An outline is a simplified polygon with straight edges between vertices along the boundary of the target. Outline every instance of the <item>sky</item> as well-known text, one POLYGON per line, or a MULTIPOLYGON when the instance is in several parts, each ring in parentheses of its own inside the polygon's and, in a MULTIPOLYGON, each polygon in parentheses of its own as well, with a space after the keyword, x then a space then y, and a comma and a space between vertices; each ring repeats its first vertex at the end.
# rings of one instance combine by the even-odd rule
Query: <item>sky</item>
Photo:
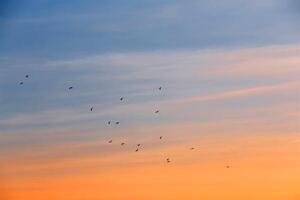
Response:
POLYGON ((133 200, 137 199, 150 200, 182 200, 218 200, 300 200, 300 48, 300 3, 296 0, 184 0, 96 0, 74 1, 44 0, 10 1, 0 0, 0 200, 133 200), (137 144, 142 144, 136 153, 137 144))

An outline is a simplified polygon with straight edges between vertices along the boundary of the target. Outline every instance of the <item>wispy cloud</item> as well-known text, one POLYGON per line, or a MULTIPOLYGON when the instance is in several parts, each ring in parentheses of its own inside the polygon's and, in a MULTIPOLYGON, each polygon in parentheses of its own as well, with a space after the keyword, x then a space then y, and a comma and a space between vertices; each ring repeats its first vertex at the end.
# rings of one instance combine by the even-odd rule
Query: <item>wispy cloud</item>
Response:
POLYGON ((288 91, 286 90, 297 93, 300 89, 300 82, 298 81, 291 81, 293 82, 289 82, 280 84, 263 86, 259 86, 247 88, 240 89, 213 94, 207 95, 198 96, 194 96, 182 99, 178 99, 171 103, 175 104, 174 106, 182 104, 187 104, 196 102, 207 101, 212 101, 219 100, 219 101, 228 99, 248 96, 261 95, 267 95, 273 92, 288 91))
MULTIPOLYGON (((38 89, 34 89, 41 98, 52 92, 52 97, 45 100, 42 110, 29 113, 12 114, 8 117, 3 116, 0 122, 3 127, 23 127, 53 125, 69 126, 73 123, 101 120, 105 121, 107 116, 114 118, 123 118, 124 113, 131 111, 146 113, 153 109, 161 102, 167 104, 172 101, 174 105, 188 103, 210 101, 220 101, 228 99, 249 96, 270 95, 277 92, 288 91, 295 99, 299 90, 297 79, 299 75, 299 59, 300 49, 298 45, 283 45, 277 46, 245 49, 217 50, 184 50, 104 54, 76 59, 52 61, 39 65, 34 64, 32 70, 47 69, 52 69, 51 73, 42 73, 41 79, 33 74, 31 79, 40 84, 46 81, 41 80, 47 78, 47 93, 39 93, 38 89), (64 79, 68 79, 68 84, 75 84, 75 91, 66 95, 64 79), (117 101, 120 95, 126 95, 126 105, 120 106, 117 101), (92 105, 96 106, 95 112, 91 113, 85 111, 92 105), (159 85, 163 85, 163 92, 156 91, 159 85), (72 98, 76 100, 72 108, 69 104, 72 98), (54 105, 48 107, 49 102, 54 105), (67 75, 61 77, 61 73, 67 75)), ((6 109, 10 107, 9 112, 14 110, 13 104, 7 104, 6 109)), ((29 96, 32 85, 28 89, 28 94, 22 92, 22 96, 29 96)), ((6 80, 7 85, 9 80, 6 80)))

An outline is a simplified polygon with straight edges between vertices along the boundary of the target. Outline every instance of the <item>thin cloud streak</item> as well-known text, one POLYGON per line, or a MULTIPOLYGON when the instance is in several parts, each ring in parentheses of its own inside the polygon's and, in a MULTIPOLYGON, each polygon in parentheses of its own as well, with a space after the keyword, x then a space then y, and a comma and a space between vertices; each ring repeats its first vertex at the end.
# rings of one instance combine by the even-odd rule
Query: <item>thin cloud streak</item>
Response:
POLYGON ((294 91, 295 93, 300 91, 300 81, 290 81, 292 82, 288 82, 280 84, 261 86, 259 86, 247 88, 235 90, 213 94, 201 96, 194 96, 181 99, 173 101, 174 102, 170 101, 169 103, 174 105, 175 106, 183 104, 187 104, 196 102, 209 101, 223 100, 227 99, 234 98, 249 96, 265 94, 276 92, 290 90, 288 89, 293 89, 293 93, 294 91))
MULTIPOLYGON (((27 113, 10 114, 9 117, 1 117, 0 122, 3 128, 8 127, 18 129, 24 127, 31 128, 37 126, 45 126, 49 128, 53 125, 67 126, 74 122, 79 125, 89 121, 102 120, 105 124, 106 116, 113 118, 125 117, 124 113, 129 110, 137 112, 151 112, 151 107, 161 102, 163 105, 172 104, 177 105, 186 103, 222 100, 266 93, 270 94, 283 88, 295 90, 290 92, 297 98, 298 89, 296 85, 300 83, 296 81, 299 74, 299 59, 300 49, 299 45, 282 45, 266 47, 232 50, 219 49, 215 50, 182 50, 136 53, 115 53, 70 60, 43 63, 42 68, 49 68, 54 67, 55 74, 60 72, 60 68, 67 68, 72 72, 79 70, 78 73, 74 73, 73 81, 86 85, 84 88, 76 88, 71 95, 66 95, 63 85, 56 85, 57 81, 47 86, 54 92, 54 88, 64 90, 52 94, 51 107, 47 106, 47 101, 40 105, 38 110, 27 113), (115 90, 122 94, 128 94, 129 101, 124 105, 120 106, 115 103, 118 96, 110 91, 115 90), (152 95, 157 85, 165 84, 160 96, 152 95), (111 78, 114 83, 109 89, 103 85, 107 82, 100 81, 104 78, 108 81, 107 77, 111 78), (89 113, 85 111, 91 104, 95 106, 95 112, 89 113), (72 107, 65 104, 72 99, 77 101, 72 107), (114 73, 121 70, 125 73, 114 73), (249 84, 249 78, 254 82, 249 84), (65 102, 59 105, 59 101, 65 102), (199 95, 193 96, 196 92, 199 95)), ((37 97, 45 95, 35 90, 37 97)), ((14 106, 10 108, 8 112, 14 111, 14 106)), ((7 109, 8 105, 2 104, 7 109)), ((11 98, 18 99, 13 95, 11 98)))

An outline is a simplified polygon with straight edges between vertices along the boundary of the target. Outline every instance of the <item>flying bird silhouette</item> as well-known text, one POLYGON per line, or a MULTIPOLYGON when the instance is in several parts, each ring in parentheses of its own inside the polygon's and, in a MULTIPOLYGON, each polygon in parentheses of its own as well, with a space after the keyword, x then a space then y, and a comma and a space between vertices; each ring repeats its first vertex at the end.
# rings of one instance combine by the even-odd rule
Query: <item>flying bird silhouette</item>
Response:
POLYGON ((25 75, 26 78, 29 78, 29 75, 25 75))
POLYGON ((110 140, 109 143, 112 143, 112 140, 110 140))
POLYGON ((122 97, 121 96, 120 101, 123 101, 124 99, 124 97, 122 97))
POLYGON ((135 151, 136 152, 138 152, 139 151, 138 147, 135 151))
POLYGON ((193 146, 192 148, 191 146, 190 150, 194 150, 193 146))
POLYGON ((70 90, 73 89, 72 85, 71 87, 67 88, 70 90))
POLYGON ((23 85, 25 83, 21 82, 20 81, 19 85, 23 85))
POLYGON ((93 111, 93 107, 92 108, 91 106, 90 111, 93 111))
POLYGON ((164 138, 162 137, 164 136, 160 136, 160 139, 164 138))
POLYGON ((227 169, 231 167, 230 166, 226 166, 227 169))
POLYGON ((170 163, 171 162, 169 158, 166 159, 167 163, 170 163))
POLYGON ((121 123, 118 121, 114 123, 117 124, 117 125, 121 123))
POLYGON ((159 110, 156 110, 155 112, 156 114, 159 113, 159 110))
POLYGON ((161 86, 157 89, 162 90, 162 87, 161 86))
POLYGON ((110 125, 111 123, 111 121, 108 121, 107 124, 110 125))
POLYGON ((141 144, 137 144, 137 145, 139 148, 141 144))
POLYGON ((126 144, 124 142, 120 144, 123 146, 126 144))

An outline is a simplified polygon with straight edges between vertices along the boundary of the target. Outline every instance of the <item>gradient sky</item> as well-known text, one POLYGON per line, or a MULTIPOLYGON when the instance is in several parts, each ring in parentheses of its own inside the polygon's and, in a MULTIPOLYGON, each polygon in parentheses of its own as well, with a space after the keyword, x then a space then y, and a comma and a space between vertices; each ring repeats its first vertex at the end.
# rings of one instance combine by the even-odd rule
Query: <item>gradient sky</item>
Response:
POLYGON ((0 200, 154 200, 220 200, 300 200, 300 3, 296 0, 226 0, 222 1, 206 0, 127 0, 96 0, 74 1, 42 0, 12 1, 4 0, 0 2, 0 200), (109 120, 120 121, 120 125, 106 125, 109 120), (140 152, 134 152, 138 143, 142 144, 140 152), (124 102, 118 101, 121 96, 126 97, 124 102), (172 163, 166 164, 166 158, 170 158, 172 163), (160 114, 154 114, 154 110, 160 110, 160 114), (68 90, 68 86, 74 86, 73 90, 68 90), (159 85, 163 87, 162 91, 158 90, 159 85), (112 138, 113 144, 107 144, 112 138), (25 85, 18 85, 23 80, 25 85), (121 142, 127 143, 122 148, 121 142), (90 112, 91 105, 95 109, 90 112))

